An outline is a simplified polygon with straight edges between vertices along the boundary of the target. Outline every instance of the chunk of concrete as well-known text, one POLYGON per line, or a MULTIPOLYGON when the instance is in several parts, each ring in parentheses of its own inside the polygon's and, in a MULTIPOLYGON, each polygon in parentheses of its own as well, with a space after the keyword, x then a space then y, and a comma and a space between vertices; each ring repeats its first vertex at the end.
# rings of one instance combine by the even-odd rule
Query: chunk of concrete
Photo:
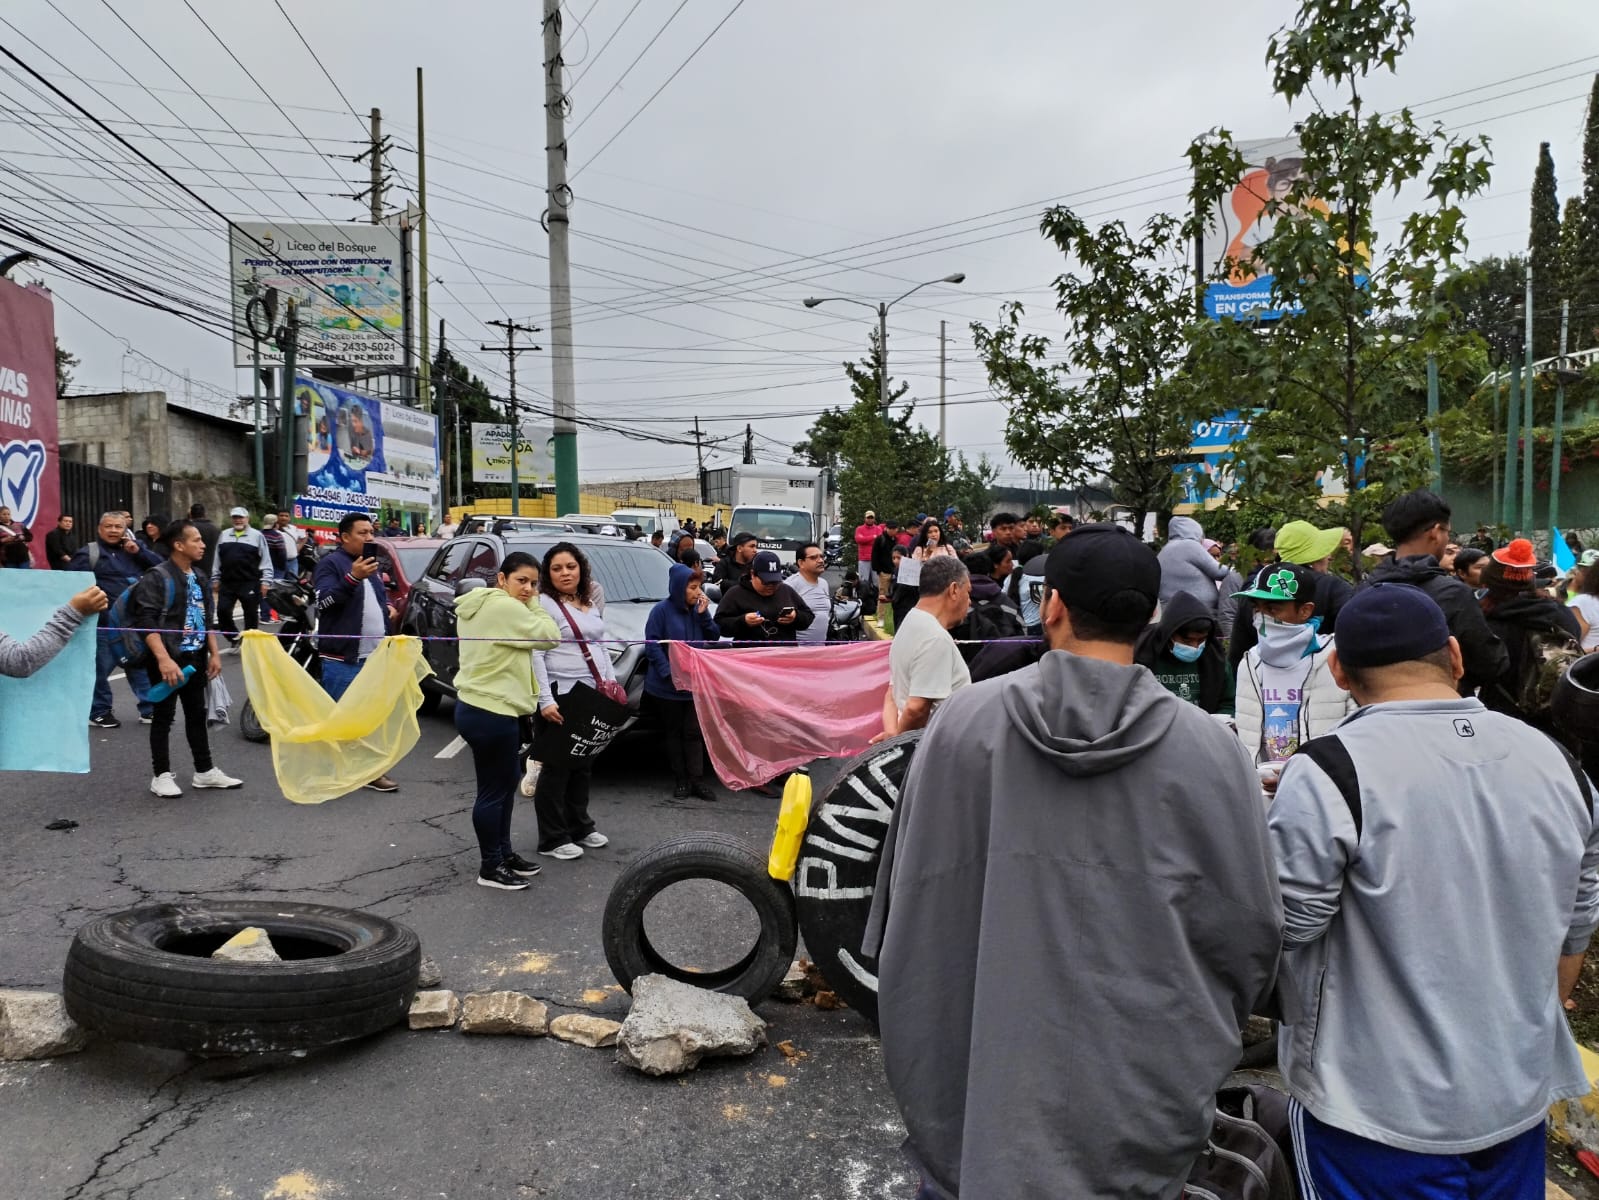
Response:
POLYGON ((282 961, 265 930, 258 927, 246 927, 213 952, 212 957, 217 960, 257 963, 282 961))
POLYGON ((0 1060, 15 1061, 49 1058, 79 1051, 86 1045, 89 1035, 67 1015, 62 997, 55 993, 20 989, 0 989, 0 1060))
POLYGON ((774 993, 774 998, 784 1002, 795 1003, 803 1001, 807 994, 807 977, 805 968, 798 962, 791 964, 774 993))
POLYGON ((696 1068, 705 1057, 750 1055, 766 1044, 765 1021, 754 1015, 745 999, 699 988, 658 975, 646 975, 633 982, 633 1005, 618 1035, 616 1061, 651 1075, 674 1075, 696 1068))
POLYGON ((618 1022, 590 1014, 565 1014, 550 1020, 549 1034, 561 1040, 593 1048, 603 1048, 615 1045, 622 1025, 618 1022))
MULTIPOLYGON (((1558 1144, 1568 1146, 1573 1150, 1588 1150, 1599 1154, 1599 1093, 1591 1091, 1586 1095, 1574 1099, 1558 1101, 1551 1106, 1548 1116, 1548 1137, 1558 1144)), ((1578 1045, 1585 1075, 1591 1083, 1599 1079, 1599 1055, 1585 1046, 1578 1045)))
POLYGON ((435 960, 428 956, 422 956, 420 960, 418 986, 423 989, 431 989, 438 988, 442 982, 442 974, 435 960))
POLYGON ((545 1036, 549 1028, 547 1009, 544 1004, 522 993, 511 991, 467 994, 463 999, 460 1028, 463 1033, 529 1036, 545 1036))
POLYGON ((460 1015, 461 1009, 460 1001, 452 990, 425 990, 417 993, 408 1013, 408 1025, 411 1030, 449 1028, 454 1026, 460 1015))

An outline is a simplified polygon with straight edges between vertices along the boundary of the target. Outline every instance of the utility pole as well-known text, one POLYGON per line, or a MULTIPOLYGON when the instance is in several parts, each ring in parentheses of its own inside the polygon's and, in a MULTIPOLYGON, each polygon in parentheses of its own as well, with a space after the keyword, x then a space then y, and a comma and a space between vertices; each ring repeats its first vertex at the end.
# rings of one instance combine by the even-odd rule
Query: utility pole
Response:
POLYGON ((425 117, 422 68, 418 67, 416 73, 417 95, 417 162, 418 180, 417 201, 421 214, 418 218, 418 292, 420 333, 419 390, 419 406, 424 411, 432 411, 431 388, 431 368, 428 340, 429 324, 428 217, 426 182, 425 117))
POLYGON ((547 189, 545 223, 549 236, 549 296, 551 308, 552 374, 554 413, 554 461, 558 512, 576 512, 579 507, 577 436, 570 283, 569 210, 574 197, 567 183, 567 153, 565 118, 569 102, 564 91, 561 0, 543 0, 543 20, 546 84, 546 147, 547 189))
POLYGON ((380 225, 382 221, 384 187, 383 172, 383 143, 381 110, 375 107, 370 110, 369 125, 370 146, 368 151, 370 174, 369 190, 370 220, 373 225, 380 225))
POLYGON ((1517 345, 1513 361, 1506 408, 1506 442, 1504 488, 1504 523, 1514 536, 1520 525, 1517 514, 1518 492, 1517 484, 1519 463, 1518 454, 1520 435, 1520 400, 1522 373, 1522 360, 1525 356, 1525 348, 1517 345))
POLYGON ((694 420, 694 428, 691 435, 695 438, 697 472, 698 502, 702 505, 706 503, 705 496, 705 471, 703 459, 702 433, 700 427, 700 419, 696 413, 694 420))
POLYGON ((941 449, 947 451, 946 400, 946 321, 941 319, 939 338, 939 442, 941 449))
MULTIPOLYGON (((464 505, 462 485, 462 460, 459 400, 455 398, 451 389, 451 379, 447 374, 439 383, 439 410, 441 419, 453 427, 453 457, 449 457, 452 464, 455 487, 455 502, 458 507, 464 505)), ((441 318, 439 324, 438 344, 441 358, 446 349, 446 320, 441 318)), ((446 509, 448 505, 447 480, 441 489, 446 509)), ((445 451, 449 448, 449 430, 443 431, 445 451)))
POLYGON ((278 441, 280 507, 291 508, 293 503, 294 482, 295 376, 297 369, 298 331, 298 301, 289 299, 287 307, 285 322, 278 332, 277 343, 283 358, 283 381, 279 398, 279 418, 278 441))
POLYGON ((509 371, 509 414, 511 433, 511 469, 512 515, 520 515, 520 483, 518 462, 522 444, 521 430, 516 388, 516 363, 518 354, 527 350, 540 351, 540 346, 519 347, 514 344, 517 332, 535 333, 541 331, 536 326, 520 324, 509 320, 495 320, 486 323, 506 330, 507 342, 505 347, 479 345, 481 350, 502 352, 507 355, 509 371))
POLYGON ((1430 449, 1432 462, 1431 487, 1436 492, 1442 492, 1442 472, 1440 434, 1437 425, 1439 417, 1439 377, 1436 354, 1429 352, 1427 356, 1427 405, 1430 449))
POLYGON ((747 423, 742 461, 746 465, 754 465, 755 459, 753 445, 753 431, 751 425, 747 423))
POLYGON ((1568 298, 1561 301, 1561 319, 1559 341, 1559 357, 1556 370, 1557 384, 1553 433, 1550 483, 1549 518, 1553 538, 1559 527, 1559 493, 1562 464, 1562 437, 1564 418, 1566 363, 1570 303, 1568 298))
POLYGON ((1534 407, 1533 396, 1535 347, 1534 343, 1533 272, 1530 262, 1526 269, 1525 302, 1525 365, 1522 434, 1522 507, 1521 518, 1529 535, 1535 527, 1533 507, 1533 485, 1534 407))
POLYGON ((889 410, 888 340, 888 335, 886 322, 888 307, 886 303, 880 303, 878 307, 879 321, 879 403, 883 421, 885 425, 890 423, 889 410))

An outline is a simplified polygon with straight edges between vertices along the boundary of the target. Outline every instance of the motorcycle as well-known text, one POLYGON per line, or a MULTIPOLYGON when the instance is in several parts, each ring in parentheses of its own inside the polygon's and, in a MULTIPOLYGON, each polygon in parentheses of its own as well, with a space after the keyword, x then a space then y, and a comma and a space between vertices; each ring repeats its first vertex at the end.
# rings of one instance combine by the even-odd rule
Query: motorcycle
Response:
POLYGON ((865 637, 863 606, 857 594, 858 579, 853 571, 845 575, 845 583, 834 592, 827 638, 828 642, 847 642, 861 640, 865 637))
MULTIPOLYGON (((283 620, 277 636, 291 658, 315 679, 320 680, 320 659, 316 654, 314 609, 315 593, 307 573, 298 578, 278 581, 269 588, 266 599, 283 620)), ((240 713, 239 730, 244 739, 265 744, 271 737, 261 726, 251 701, 248 697, 240 713)))

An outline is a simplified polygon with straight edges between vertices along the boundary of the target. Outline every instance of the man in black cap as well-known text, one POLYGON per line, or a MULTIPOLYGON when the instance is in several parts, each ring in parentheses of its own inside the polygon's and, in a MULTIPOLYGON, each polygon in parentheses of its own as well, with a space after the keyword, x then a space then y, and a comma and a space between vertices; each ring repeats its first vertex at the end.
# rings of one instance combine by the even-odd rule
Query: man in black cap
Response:
POLYGON ((815 613, 785 582, 781 562, 773 551, 760 551, 752 557, 748 576, 724 592, 719 603, 715 619, 724 636, 740 641, 795 642, 798 632, 809 627, 815 619, 815 613))
POLYGON ((1459 645, 1465 667, 1459 690, 1467 695, 1499 678, 1509 666, 1506 647, 1491 630, 1471 587, 1439 564, 1438 556, 1451 541, 1451 508, 1443 498, 1424 488, 1398 495, 1384 507, 1381 524, 1395 546, 1392 556, 1375 566, 1367 577, 1367 583, 1408 583, 1425 591, 1444 613, 1450 632, 1459 645))
POLYGON ((1289 1093, 1302 1191, 1328 1200, 1543 1195, 1545 1115, 1552 1101, 1586 1094, 1590 1087, 1562 1010, 1599 917, 1599 850, 1590 784, 1557 744, 1534 729, 1456 692, 1464 668, 1461 651, 1437 602, 1416 586, 1381 582, 1358 591, 1341 612, 1331 671, 1362 707, 1332 733, 1305 743, 1285 766, 1268 819, 1285 915, 1283 971, 1293 996, 1279 1038, 1279 1060, 1289 1093))
POLYGON ((740 582, 748 572, 757 551, 757 538, 752 532, 742 531, 732 536, 718 565, 716 582, 725 589, 740 582))
POLYGON ((908 1127, 907 1151, 923 1176, 923 1197, 1024 1200, 1050 1197, 1175 1195, 1206 1141, 1215 1091, 1237 1062, 1240 1024, 1271 992, 1282 935, 1281 908, 1255 774, 1231 732, 1195 706, 1182 702, 1133 661, 1135 643, 1157 605, 1160 569, 1153 551, 1119 526, 1081 526, 1049 553, 1041 615, 1051 649, 1034 665, 959 689, 943 701, 919 742, 885 841, 864 952, 877 956, 882 1045, 887 1075, 908 1127))

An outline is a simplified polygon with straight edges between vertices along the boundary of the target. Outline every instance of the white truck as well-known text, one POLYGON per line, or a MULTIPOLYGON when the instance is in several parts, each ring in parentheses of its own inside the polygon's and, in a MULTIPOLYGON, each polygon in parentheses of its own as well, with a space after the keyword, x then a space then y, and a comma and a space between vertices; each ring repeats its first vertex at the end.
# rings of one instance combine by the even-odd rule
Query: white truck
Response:
POLYGON ((756 534, 758 549, 774 551, 785 564, 794 562, 798 548, 808 542, 820 542, 831 512, 830 477, 826 468, 775 464, 743 464, 706 471, 706 502, 731 510, 728 528, 729 536, 745 531, 756 534))
POLYGON ((636 525, 642 530, 644 537, 648 537, 659 529, 664 534, 680 527, 676 512, 669 509, 634 507, 624 507, 611 512, 611 520, 620 525, 636 525))

